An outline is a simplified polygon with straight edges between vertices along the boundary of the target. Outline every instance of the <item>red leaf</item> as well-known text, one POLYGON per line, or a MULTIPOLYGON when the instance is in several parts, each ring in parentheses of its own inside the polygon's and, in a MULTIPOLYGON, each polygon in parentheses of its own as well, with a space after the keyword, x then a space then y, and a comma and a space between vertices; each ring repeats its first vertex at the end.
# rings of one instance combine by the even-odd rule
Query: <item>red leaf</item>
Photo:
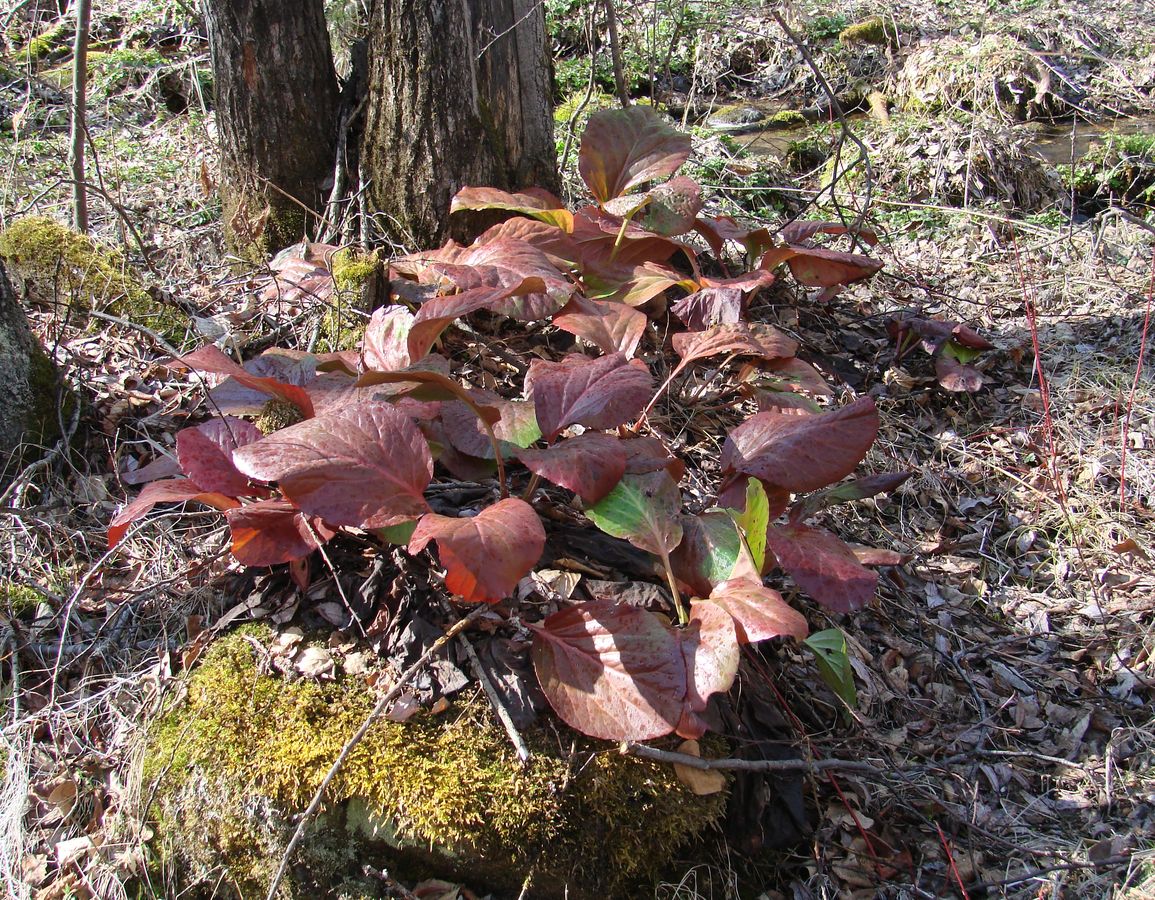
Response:
POLYGON ((840 285, 846 285, 871 277, 882 268, 882 262, 858 254, 846 253, 817 248, 790 247, 794 252, 786 261, 794 277, 803 285, 828 288, 840 285))
POLYGON ((496 310, 499 303, 509 298, 509 291, 504 288, 494 288, 482 286, 449 296, 435 298, 422 304, 414 318, 407 337, 407 355, 414 360, 424 359, 437 339, 449 325, 457 319, 481 309, 496 310))
POLYGON ((727 611, 735 619, 739 643, 754 643, 771 638, 787 636, 802 640, 808 635, 808 625, 804 616, 786 603, 778 592, 759 583, 745 578, 734 578, 716 586, 708 599, 727 611))
POLYGON ((693 265, 697 254, 690 245, 646 230, 632 221, 623 222, 621 217, 610 215, 594 205, 576 211, 572 236, 578 247, 582 273, 588 282, 592 274, 608 272, 617 266, 636 267, 648 262, 655 264, 665 263, 681 250, 693 265))
MULTIPOLYGON (((514 218, 488 229, 476 239, 475 246, 506 239, 521 240, 541 250, 549 261, 560 271, 568 271, 576 266, 580 257, 578 245, 571 236, 557 227, 534 219, 514 218)), ((572 225, 567 231, 572 231, 572 225)))
POLYGON ((534 628, 533 659, 540 684, 557 714, 570 726, 590 736, 614 740, 643 740, 662 736, 676 729, 698 735, 705 729, 696 714, 704 710, 709 695, 729 688, 737 671, 738 647, 732 620, 721 610, 693 610, 690 624, 684 629, 673 629, 651 612, 603 600, 580 604, 559 611, 534 628))
POLYGON ((685 470, 685 464, 670 453, 658 438, 651 436, 643 436, 622 441, 621 445, 627 452, 626 474, 644 474, 662 469, 666 470, 675 483, 680 482, 685 470))
POLYGON ((173 479, 153 482, 146 485, 139 494, 116 515, 109 524, 108 533, 108 545, 110 549, 118 544, 127 531, 131 523, 147 514, 157 503, 178 502, 193 500, 200 502, 222 511, 238 506, 238 500, 216 492, 206 492, 189 479, 173 479))
POLYGON ((616 353, 595 359, 573 353, 557 363, 534 359, 525 380, 525 390, 534 403, 539 424, 546 442, 550 442, 568 425, 579 424, 591 429, 604 430, 623 424, 641 411, 653 391, 652 378, 643 362, 627 360, 624 354, 616 353))
POLYGON ((767 324, 738 322, 733 324, 719 325, 700 332, 687 332, 674 335, 672 341, 674 348, 682 360, 678 368, 683 368, 694 360, 721 354, 734 354, 771 359, 792 357, 797 349, 797 342, 787 337, 775 328, 767 324))
POLYGON ((833 392, 821 374, 810 364, 796 358, 769 361, 765 368, 770 375, 769 379, 775 391, 798 391, 819 396, 832 396, 833 392))
MULTIPOLYGON (((715 505, 724 509, 732 509, 740 513, 745 511, 746 503, 747 477, 740 475, 728 477, 720 487, 715 500, 715 505)), ((765 481, 761 481, 769 502, 769 520, 773 521, 785 512, 789 504, 791 495, 789 491, 765 481)))
POLYGON ((625 109, 598 111, 590 117, 579 149, 579 173, 599 203, 625 193, 637 185, 674 173, 688 158, 691 151, 691 136, 677 131, 659 114, 648 106, 635 105, 625 109))
MULTIPOLYGON (((532 403, 525 401, 510 401, 486 391, 472 390, 470 394, 476 404, 499 411, 500 419, 492 424, 495 437, 518 447, 528 446, 540 438, 532 403)), ((461 401, 454 401, 443 405, 440 415, 445 428, 445 434, 456 449, 465 454, 492 460, 494 456, 493 446, 485 429, 474 410, 461 401)), ((508 457, 510 448, 506 448, 502 458, 508 457)))
POLYGON ((365 328, 362 357, 364 368, 368 370, 393 371, 404 368, 412 362, 407 338, 414 323, 414 315, 405 306, 389 306, 375 310, 365 328))
POLYGON ((529 573, 540 558, 545 542, 545 533, 537 514, 531 506, 520 499, 508 498, 482 510, 476 517, 452 518, 430 513, 420 519, 408 546, 409 553, 419 553, 432 540, 437 541, 439 561, 446 569, 446 588, 467 602, 498 602, 510 595, 520 579, 529 573))
POLYGON ((671 312, 690 328, 699 331, 718 325, 734 324, 741 320, 744 306, 744 297, 742 291, 737 288, 704 288, 682 298, 670 308, 671 312))
POLYGON ((977 368, 961 362, 945 353, 941 353, 935 357, 936 376, 939 383, 946 391, 974 393, 980 390, 985 382, 982 374, 977 368))
POLYGON ((511 193, 491 187, 464 187, 452 198, 450 211, 498 209, 525 214, 567 231, 572 230, 572 216, 557 197, 542 189, 530 188, 521 193, 511 193))
POLYGON ((448 278, 464 291, 484 287, 494 289, 501 288, 507 291, 504 299, 494 301, 492 308, 498 313, 526 321, 545 318, 562 307, 574 293, 575 286, 556 269, 543 252, 525 241, 509 239, 501 239, 473 246, 456 264, 432 263, 432 269, 448 278))
POLYGON ((873 400, 867 397, 834 411, 813 415, 790 415, 774 412, 760 412, 732 431, 723 446, 721 464, 724 473, 735 472, 754 476, 795 493, 817 489, 837 481, 849 474, 863 458, 877 435, 879 420, 873 400))
POLYGON ((693 228, 698 213, 702 207, 701 189, 696 182, 684 177, 677 177, 643 194, 629 194, 607 201, 603 207, 608 213, 625 218, 633 218, 647 230, 665 236, 675 236, 687 233, 693 228))
POLYGON ((870 602, 876 590, 878 578, 877 574, 861 565, 853 551, 837 536, 825 530, 792 524, 783 526, 772 526, 767 533, 768 543, 780 566, 794 579, 795 583, 824 607, 838 613, 846 613, 862 607, 870 602))
POLYGON ((591 432, 561 441, 545 449, 522 449, 516 455, 530 471, 578 494, 586 504, 595 504, 609 493, 622 478, 626 470, 626 452, 618 438, 610 435, 591 432))
POLYGON ((648 320, 646 315, 621 302, 591 300, 575 295, 563 309, 553 317, 552 323, 558 328, 583 338, 595 345, 604 353, 610 354, 620 351, 628 357, 633 356, 644 332, 648 320))
POLYGON ((336 533, 317 518, 310 519, 291 503, 284 500, 263 500, 225 512, 232 534, 232 553, 239 562, 248 566, 271 566, 304 558, 336 533))
POLYGON ((285 400, 297 406, 307 418, 314 414, 311 400, 302 386, 315 379, 316 358, 306 354, 294 354, 287 351, 269 351, 241 366, 212 344, 173 360, 178 364, 202 372, 227 375, 231 378, 210 391, 210 397, 221 412, 236 414, 254 414, 260 411, 267 396, 285 400))
POLYGON ((332 413, 293 425, 236 451, 233 458, 238 468, 251 478, 278 482, 282 493, 308 515, 319 517, 333 524, 370 528, 384 527, 417 517, 428 509, 422 494, 432 478, 432 461, 426 441, 410 418, 386 403, 371 401, 349 406, 332 413))
MULTIPOLYGON (((843 235, 851 232, 851 228, 840 222, 796 221, 788 224, 780 230, 779 235, 786 244, 803 244, 816 234, 821 233, 833 235, 843 235)), ((867 244, 875 247, 878 243, 878 239, 876 234, 872 229, 861 228, 855 233, 867 244)))
POLYGON ((181 468, 188 477, 205 491, 216 492, 235 497, 257 493, 249 484, 248 480, 234 465, 232 455, 237 448, 260 440, 263 436, 260 430, 250 422, 229 416, 214 419, 195 427, 183 429, 176 435, 176 449, 181 468))

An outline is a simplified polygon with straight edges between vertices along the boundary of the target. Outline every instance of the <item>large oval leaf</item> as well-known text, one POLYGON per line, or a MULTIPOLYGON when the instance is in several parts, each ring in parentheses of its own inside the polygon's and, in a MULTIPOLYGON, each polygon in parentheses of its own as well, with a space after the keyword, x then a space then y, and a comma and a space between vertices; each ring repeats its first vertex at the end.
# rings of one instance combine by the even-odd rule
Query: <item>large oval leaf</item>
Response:
POLYGON ((199 372, 226 375, 230 378, 210 391, 210 397, 221 412, 239 414, 258 413, 268 397, 273 397, 287 401, 297 406, 305 417, 311 417, 314 413, 312 402, 303 386, 311 382, 316 375, 316 358, 308 354, 279 350, 271 350, 241 366, 215 346, 208 345, 183 356, 175 358, 174 362, 199 372))
POLYGON ((795 279, 807 286, 831 287, 848 284, 871 277, 882 268, 882 262, 862 255, 828 250, 821 248, 808 248, 791 246, 793 253, 786 261, 795 279))
POLYGON ((645 314, 621 302, 591 300, 576 295, 551 321, 556 327, 589 341, 607 355, 621 351, 628 359, 633 357, 643 334, 648 320, 645 314))
POLYGON ((798 343, 768 324, 736 322, 715 326, 700 332, 687 332, 674 335, 672 339, 673 347, 681 358, 680 369, 695 360, 722 354, 732 354, 770 359, 792 357, 797 349, 798 343))
POLYGON ((176 452, 182 471, 205 491, 217 492, 236 497, 258 493, 251 488, 247 478, 237 470, 232 457, 236 449, 261 439, 263 435, 256 426, 245 420, 229 416, 222 416, 191 428, 182 429, 176 436, 176 452))
POLYGON ((626 470, 627 453, 620 440, 612 435, 591 432, 564 440, 544 449, 522 449, 516 455, 531 472, 577 493, 586 504, 595 504, 603 498, 618 484, 626 470))
POLYGON ((720 609, 692 611, 688 627, 675 630, 651 612, 600 599, 563 609, 534 628, 533 659, 539 681, 552 707, 568 725, 590 736, 613 740, 647 740, 675 731, 693 738, 705 731, 699 715, 711 694, 728 689, 737 671, 738 647, 732 619, 720 609))
POLYGON ((873 598, 878 582, 878 573, 864 567, 858 560, 853 550, 835 535, 827 531, 802 525, 791 524, 783 526, 771 526, 767 535, 770 548, 777 559, 779 566, 789 574, 797 584, 823 606, 835 612, 844 613, 863 607, 873 598))
POLYGON ((635 105, 625 109, 598 111, 590 117, 579 150, 579 172, 596 199, 603 203, 643 183, 672 174, 688 159, 691 151, 690 135, 678 131, 661 115, 648 106, 635 105))
POLYGON ((520 580, 531 571, 539 559, 545 544, 545 533, 537 514, 531 506, 520 499, 507 498, 483 510, 474 517, 454 518, 428 513, 419 520, 408 547, 409 553, 419 553, 432 540, 437 542, 440 562, 446 569, 446 586, 450 592, 468 602, 498 602, 510 595, 520 580))
POLYGON ((636 475, 626 475, 604 499, 587 510, 587 514, 597 527, 613 536, 625 539, 639 548, 664 557, 682 541, 683 531, 679 515, 681 507, 681 494, 676 484, 666 470, 662 470, 636 475))
POLYGON ((724 443, 721 460, 723 472, 751 475, 792 492, 815 490, 837 481, 849 474, 863 458, 877 435, 879 420, 874 401, 868 396, 837 410, 815 415, 790 415, 774 412, 759 413, 732 431, 724 443))
POLYGON ((389 372, 404 368, 412 362, 408 339, 414 320, 413 314, 404 306, 387 306, 375 311, 366 326, 363 342, 362 362, 366 370, 389 372))
POLYGON ((737 626, 738 639, 742 643, 754 643, 776 637, 787 636, 802 640, 808 635, 808 625, 804 616, 786 603, 778 592, 755 581, 745 578, 735 578, 717 585, 709 597, 709 602, 716 604, 732 616, 737 626))
POLYGON ((238 468, 250 477, 278 483, 283 494, 309 515, 319 517, 332 524, 371 528, 387 527, 420 515, 428 509, 422 494, 432 478, 432 460, 426 440, 410 418, 385 402, 362 402, 286 428, 236 451, 234 458, 238 468))
POLYGON ((556 363, 540 360, 532 361, 525 381, 526 391, 534 403, 543 438, 550 442, 565 428, 574 424, 601 430, 624 424, 640 412, 649 398, 653 388, 651 375, 643 362, 628 360, 621 352, 594 359, 575 353, 556 363))
POLYGON ((334 535, 334 531, 318 519, 308 517, 291 503, 283 500, 265 500, 225 511, 232 537, 232 551, 235 558, 245 566, 271 566, 304 558, 334 535))
POLYGON ((694 596, 707 597, 715 586, 731 578, 742 551, 741 537, 731 516, 721 511, 709 511, 696 515, 681 516, 683 538, 671 554, 670 559, 675 576, 694 596))
POLYGON ((452 198, 450 211, 498 209, 525 214, 567 231, 572 230, 572 216, 557 197, 540 188, 528 188, 524 192, 512 193, 490 187, 464 187, 452 198))

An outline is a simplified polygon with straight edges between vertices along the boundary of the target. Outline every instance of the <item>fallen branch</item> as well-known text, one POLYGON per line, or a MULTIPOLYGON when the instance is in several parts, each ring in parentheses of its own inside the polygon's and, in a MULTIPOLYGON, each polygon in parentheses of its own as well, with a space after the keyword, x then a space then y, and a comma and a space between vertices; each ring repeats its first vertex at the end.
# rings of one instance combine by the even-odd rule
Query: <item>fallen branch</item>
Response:
POLYGON ((306 810, 302 813, 291 839, 283 854, 278 868, 271 882, 267 895, 267 900, 274 900, 279 886, 285 875, 294 852, 301 840, 308 824, 314 817, 322 802, 327 789, 356 745, 362 740, 372 725, 392 702, 396 700, 407 683, 424 668, 433 655, 482 614, 488 607, 482 604, 470 612, 467 616, 451 625, 410 667, 403 672, 394 686, 380 699, 361 725, 345 744, 319 786, 306 810))
POLYGON ((815 772, 835 769, 881 775, 888 771, 870 763, 838 759, 814 760, 751 760, 732 758, 708 759, 673 751, 666 751, 631 741, 623 741, 620 746, 621 753, 702 770, 727 770, 773 772, 815 772))

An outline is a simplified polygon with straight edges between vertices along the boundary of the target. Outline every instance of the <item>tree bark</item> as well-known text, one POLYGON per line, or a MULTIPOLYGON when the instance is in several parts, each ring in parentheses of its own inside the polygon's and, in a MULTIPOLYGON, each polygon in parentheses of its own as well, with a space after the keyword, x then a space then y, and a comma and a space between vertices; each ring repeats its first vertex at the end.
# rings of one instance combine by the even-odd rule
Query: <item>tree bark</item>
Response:
POLYGON ((247 258, 263 261, 269 253, 311 234, 324 203, 324 183, 333 170, 339 92, 321 0, 203 0, 213 66, 217 117, 222 155, 221 184, 226 240, 232 250, 247 258))
POLYGON ((555 191, 559 190, 551 108, 550 75, 543 7, 534 0, 373 0, 370 16, 370 98, 361 156, 363 172, 369 180, 369 199, 381 237, 411 249, 438 245, 449 234, 462 237, 479 223, 455 217, 451 224, 448 205, 455 192, 467 184, 515 190, 534 185, 555 191))

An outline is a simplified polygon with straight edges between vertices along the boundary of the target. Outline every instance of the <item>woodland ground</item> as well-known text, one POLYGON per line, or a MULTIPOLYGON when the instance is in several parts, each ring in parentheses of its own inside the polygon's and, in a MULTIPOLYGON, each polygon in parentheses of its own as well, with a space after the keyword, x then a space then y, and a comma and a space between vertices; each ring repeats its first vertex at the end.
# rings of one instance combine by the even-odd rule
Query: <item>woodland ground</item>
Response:
MULTIPOLYGON (((848 714, 822 685, 808 656, 784 649, 775 676, 782 707, 804 756, 868 760, 876 770, 805 779, 811 836, 758 862, 704 847, 655 894, 669 899, 765 895, 769 898, 900 897, 1141 898, 1155 896, 1155 386, 1145 356, 1155 271, 1155 140, 1101 159, 1081 184, 1030 154, 1042 117, 1053 136, 1095 131, 1104 142, 1114 116, 1149 117, 1155 109, 1155 8, 1144 2, 918 2, 790 9, 787 16, 842 99, 879 91, 893 102, 890 121, 853 117, 849 128, 864 137, 874 169, 868 182, 858 169, 836 186, 838 204, 880 230, 883 272, 824 304, 780 282, 757 297, 752 314, 789 332, 846 399, 870 393, 883 413, 882 433, 864 468, 915 472, 893 496, 841 508, 826 524, 850 541, 902 551, 910 561, 885 571, 876 604, 842 620, 805 605, 814 630, 838 624, 846 633, 859 692, 848 714), (968 323, 997 346, 978 361, 986 383, 975 393, 947 393, 918 349, 898 360, 886 323, 903 310, 968 323), (879 12, 898 38, 878 45, 838 41, 845 27, 879 12)), ((0 530, 5 549, 0 627, 4 783, 0 799, 0 867, 9 897, 172 896, 177 887, 144 875, 146 802, 132 776, 134 737, 180 674, 182 647, 239 601, 225 591, 224 531, 214 516, 157 515, 113 553, 104 552, 107 522, 132 491, 116 473, 167 444, 195 406, 196 387, 155 365, 167 352, 149 333, 108 318, 88 325, 39 307, 30 312, 36 330, 91 405, 81 415, 76 453, 45 452, 2 499, 0 530)), ((325 309, 305 299, 280 310, 254 300, 263 273, 233 270, 221 250, 208 55, 191 8, 120 0, 97 4, 90 126, 96 167, 93 234, 127 253, 154 295, 181 316, 168 341, 186 347, 224 336, 246 351, 317 341, 325 309)), ((652 59, 657 94, 693 123, 753 98, 787 110, 820 106, 825 98, 806 63, 761 7, 662 4, 623 8, 631 81, 646 96, 652 59)), ((31 213, 68 219, 65 175, 67 40, 33 60, 18 52, 57 19, 26 2, 0 12, 9 34, 0 66, 0 227, 31 213)), ((792 132, 775 159, 742 154, 743 137, 695 129, 695 177, 710 185, 713 208, 778 227, 789 217, 829 218, 837 212, 821 188, 836 146, 849 162, 858 152, 830 125, 792 132)), ((708 484, 724 425, 733 424, 731 385, 723 375, 677 386, 660 412, 699 484, 708 484)), ((581 103, 589 60, 581 51, 583 5, 550 4, 560 78, 581 103)), ((549 341, 539 328, 453 338, 455 353, 524 358, 549 341)), ((355 4, 333 10, 336 27, 346 29, 355 4)), ((668 366, 653 346, 647 359, 658 373, 668 366)))

